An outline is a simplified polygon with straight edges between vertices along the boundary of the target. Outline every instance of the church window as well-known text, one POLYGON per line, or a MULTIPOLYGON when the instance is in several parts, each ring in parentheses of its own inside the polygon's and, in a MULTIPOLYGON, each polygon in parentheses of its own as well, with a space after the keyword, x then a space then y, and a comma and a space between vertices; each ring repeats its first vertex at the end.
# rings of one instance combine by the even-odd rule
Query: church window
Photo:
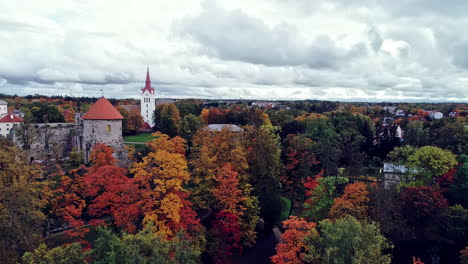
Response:
POLYGON ((107 125, 107 133, 110 133, 111 131, 111 126, 109 125, 107 125))

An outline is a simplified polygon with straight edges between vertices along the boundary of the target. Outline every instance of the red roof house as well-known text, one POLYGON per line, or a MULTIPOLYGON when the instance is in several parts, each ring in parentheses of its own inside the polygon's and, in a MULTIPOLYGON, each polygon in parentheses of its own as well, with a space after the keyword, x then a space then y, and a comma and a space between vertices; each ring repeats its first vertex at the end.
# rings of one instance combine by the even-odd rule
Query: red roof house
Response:
POLYGON ((89 120, 115 120, 124 119, 124 118, 116 109, 106 98, 102 97, 95 103, 95 104, 91 106, 89 110, 83 115, 82 119, 89 120))
POLYGON ((0 122, 5 123, 24 122, 22 121, 25 121, 21 118, 17 116, 12 113, 8 113, 8 114, 4 116, 4 117, 0 119, 0 122))

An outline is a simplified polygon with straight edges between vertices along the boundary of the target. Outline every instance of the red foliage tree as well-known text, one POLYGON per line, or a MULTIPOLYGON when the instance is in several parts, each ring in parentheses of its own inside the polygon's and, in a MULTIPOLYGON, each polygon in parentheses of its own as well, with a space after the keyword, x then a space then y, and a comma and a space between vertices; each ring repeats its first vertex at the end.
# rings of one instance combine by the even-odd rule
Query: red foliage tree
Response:
POLYGON ((114 165, 105 165, 95 169, 93 172, 87 173, 84 179, 88 187, 87 194, 94 198, 88 206, 88 212, 91 216, 100 217, 108 215, 112 217, 114 224, 128 232, 133 233, 137 231, 137 227, 142 215, 141 208, 141 194, 139 184, 133 179, 126 176, 127 170, 114 165))
POLYGON ((238 216, 226 211, 222 211, 215 214, 215 218, 212 225, 211 232, 216 242, 211 244, 215 247, 210 249, 209 250, 211 255, 215 263, 226 263, 226 257, 232 255, 235 249, 241 249, 240 241, 241 237, 240 225, 238 216))
POLYGON ((90 168, 94 168, 106 165, 114 165, 118 162, 117 161, 112 155, 114 150, 110 147, 106 146, 107 145, 100 143, 96 143, 98 144, 94 145, 90 154, 90 162, 93 166, 90 168))
POLYGON ((446 199, 442 196, 441 192, 434 189, 430 187, 408 187, 401 193, 402 197, 403 205, 403 211, 407 219, 411 223, 415 226, 420 225, 428 219, 432 219, 438 216, 448 207, 448 203, 446 199))

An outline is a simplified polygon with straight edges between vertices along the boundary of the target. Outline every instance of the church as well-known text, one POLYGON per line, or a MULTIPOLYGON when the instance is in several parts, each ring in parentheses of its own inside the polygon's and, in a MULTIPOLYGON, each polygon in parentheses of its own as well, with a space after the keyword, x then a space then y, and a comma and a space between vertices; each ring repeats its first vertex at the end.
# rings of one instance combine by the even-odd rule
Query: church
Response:
POLYGON ((154 124, 153 114, 156 108, 156 103, 155 90, 156 89, 152 88, 150 76, 149 72, 149 68, 147 68, 147 71, 145 85, 141 90, 141 115, 143 118, 143 122, 147 124, 143 124, 144 127, 148 127, 150 128, 154 127, 155 123, 154 124))

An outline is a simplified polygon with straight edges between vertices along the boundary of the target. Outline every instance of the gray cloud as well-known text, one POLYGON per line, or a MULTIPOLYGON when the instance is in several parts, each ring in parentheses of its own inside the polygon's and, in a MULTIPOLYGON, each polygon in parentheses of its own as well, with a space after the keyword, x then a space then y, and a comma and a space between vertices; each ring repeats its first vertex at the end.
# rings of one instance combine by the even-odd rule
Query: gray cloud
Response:
POLYGON ((343 66, 355 57, 364 56, 367 52, 366 47, 362 42, 347 48, 338 47, 333 39, 325 35, 320 35, 311 41, 306 40, 295 27, 286 23, 281 23, 271 28, 262 21, 251 17, 240 10, 226 10, 214 2, 204 2, 204 8, 199 16, 186 18, 178 26, 182 33, 190 36, 201 45, 200 52, 227 60, 236 60, 250 63, 274 66, 290 66, 305 65, 312 68, 335 68, 339 66, 343 66))
POLYGON ((114 0, 110 6, 108 1, 70 1, 60 6, 52 0, 36 2, 26 1, 31 8, 25 8, 22 0, 1 2, 0 4, 0 57, 0 93, 17 94, 64 94, 99 96, 102 88, 108 97, 137 97, 143 84, 147 66, 149 65, 154 85, 160 97, 293 99, 427 101, 468 101, 468 54, 468 39, 461 37, 468 26, 468 2, 461 0, 447 1, 431 0, 425 1, 407 0, 385 1, 365 0, 299 1, 239 0, 235 2, 226 0, 189 0, 165 1, 142 0, 137 6, 123 0, 114 0))

